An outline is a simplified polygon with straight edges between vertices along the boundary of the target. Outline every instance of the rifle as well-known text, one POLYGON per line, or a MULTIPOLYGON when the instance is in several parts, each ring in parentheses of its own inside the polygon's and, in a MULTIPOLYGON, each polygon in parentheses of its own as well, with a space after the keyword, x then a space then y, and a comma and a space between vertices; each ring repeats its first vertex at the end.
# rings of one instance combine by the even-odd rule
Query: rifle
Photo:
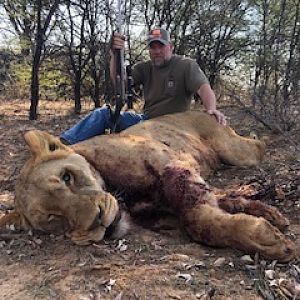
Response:
POLYGON ((115 51, 116 69, 115 90, 115 110, 111 112, 111 124, 112 124, 111 128, 112 132, 116 132, 118 120, 120 115, 121 110, 124 105, 126 100, 125 97, 125 92, 124 71, 124 50, 122 49, 116 49, 115 51))
POLYGON ((131 65, 127 65, 126 67, 127 83, 127 96, 126 100, 128 109, 132 109, 133 107, 133 81, 131 65))
MULTIPOLYGON (((126 96, 125 92, 124 69, 124 49, 116 49, 115 52, 116 69, 115 88, 115 109, 113 112, 111 109, 111 131, 116 133, 119 118, 120 114, 122 108, 127 101, 128 105, 129 103, 128 108, 132 108, 132 80, 131 69, 129 66, 126 70, 130 70, 130 74, 127 75, 127 87, 128 93, 126 96)), ((116 25, 117 32, 122 33, 122 25, 124 18, 124 5, 122 6, 121 0, 118 0, 118 5, 116 15, 117 20, 116 25)))

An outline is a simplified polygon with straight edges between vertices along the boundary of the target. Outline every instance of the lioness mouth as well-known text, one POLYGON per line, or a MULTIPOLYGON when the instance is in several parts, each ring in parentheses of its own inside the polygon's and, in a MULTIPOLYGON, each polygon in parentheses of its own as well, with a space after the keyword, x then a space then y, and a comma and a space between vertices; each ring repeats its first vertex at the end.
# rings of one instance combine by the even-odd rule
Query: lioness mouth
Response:
POLYGON ((103 226, 104 227, 102 223, 101 225, 101 209, 94 219, 92 223, 88 229, 90 231, 91 231, 99 227, 99 226, 103 226))
POLYGON ((51 231, 51 233, 55 232, 56 233, 60 233, 64 232, 70 228, 69 223, 67 220, 67 219, 60 215, 51 214, 48 216, 47 223, 42 226, 43 230, 44 231, 50 233, 51 231))
POLYGON ((114 220, 107 228, 102 224, 101 212, 101 208, 99 206, 100 211, 99 212, 94 219, 92 223, 88 229, 88 231, 90 231, 94 230, 100 226, 106 228, 105 236, 107 238, 108 238, 113 235, 118 225, 121 220, 122 214, 120 210, 118 212, 114 220))
POLYGON ((121 221, 122 215, 121 211, 119 210, 114 220, 110 226, 108 227, 107 227, 104 238, 109 238, 115 233, 116 233, 118 226, 121 221))

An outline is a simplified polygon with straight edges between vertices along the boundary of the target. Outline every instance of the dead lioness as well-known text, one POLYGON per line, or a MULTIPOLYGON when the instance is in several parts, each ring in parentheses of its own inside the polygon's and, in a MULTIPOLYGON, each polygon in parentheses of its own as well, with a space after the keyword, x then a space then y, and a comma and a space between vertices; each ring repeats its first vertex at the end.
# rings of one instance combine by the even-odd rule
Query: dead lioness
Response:
POLYGON ((58 139, 42 131, 30 131, 25 134, 25 139, 31 151, 32 156, 23 168, 16 185, 15 198, 15 210, 1 219, 0 225, 15 223, 19 228, 30 228, 51 232, 62 230, 76 243, 84 245, 102 240, 107 232, 115 231, 126 231, 127 227, 117 200, 105 189, 123 191, 129 211, 142 201, 154 207, 165 206, 172 210, 191 238, 195 241, 212 246, 237 248, 250 253, 258 252, 266 258, 288 261, 295 257, 295 245, 280 232, 288 225, 288 221, 274 208, 257 201, 249 201, 239 198, 233 200, 217 199, 203 179, 222 162, 240 166, 251 166, 258 165, 263 157, 265 146, 263 142, 238 136, 231 128, 219 125, 213 117, 198 111, 164 116, 141 123, 126 130, 119 134, 99 136, 70 147, 63 145, 58 139))

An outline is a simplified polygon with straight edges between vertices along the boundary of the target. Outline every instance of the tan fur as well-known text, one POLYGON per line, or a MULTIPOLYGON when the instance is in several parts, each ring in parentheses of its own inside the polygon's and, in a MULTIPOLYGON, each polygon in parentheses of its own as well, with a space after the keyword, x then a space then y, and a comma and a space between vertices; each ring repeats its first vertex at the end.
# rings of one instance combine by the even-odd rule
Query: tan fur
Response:
POLYGON ((63 146, 59 140, 43 132, 33 131, 26 134, 25 139, 31 149, 32 157, 25 165, 16 186, 16 212, 23 221, 18 223, 41 230, 52 231, 63 228, 76 244, 85 244, 101 240, 108 228, 125 219, 121 217, 116 199, 105 190, 104 181, 111 189, 120 191, 126 196, 125 200, 129 209, 136 207, 136 203, 143 201, 153 208, 164 206, 176 214, 192 239, 213 246, 226 246, 240 249, 250 253, 260 252, 264 257, 287 261, 295 256, 295 246, 275 226, 281 228, 289 222, 274 208, 270 209, 262 203, 253 207, 246 200, 236 201, 233 210, 229 202, 217 200, 203 179, 222 162, 242 166, 253 166, 259 164, 264 154, 265 144, 257 139, 250 139, 239 136, 230 128, 219 125, 212 116, 198 112, 189 112, 165 116, 150 120, 132 127, 119 134, 104 136, 99 136, 70 147, 63 146), (247 214, 243 213, 243 208, 248 209, 247 214))

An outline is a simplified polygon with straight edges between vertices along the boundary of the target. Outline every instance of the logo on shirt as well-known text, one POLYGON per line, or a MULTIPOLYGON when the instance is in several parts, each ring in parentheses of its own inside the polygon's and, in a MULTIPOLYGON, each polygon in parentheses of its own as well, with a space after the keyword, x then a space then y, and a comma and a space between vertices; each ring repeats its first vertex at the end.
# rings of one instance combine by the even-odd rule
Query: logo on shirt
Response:
POLYGON ((167 83, 167 87, 170 88, 174 88, 174 84, 175 86, 174 81, 173 79, 169 79, 167 83))

